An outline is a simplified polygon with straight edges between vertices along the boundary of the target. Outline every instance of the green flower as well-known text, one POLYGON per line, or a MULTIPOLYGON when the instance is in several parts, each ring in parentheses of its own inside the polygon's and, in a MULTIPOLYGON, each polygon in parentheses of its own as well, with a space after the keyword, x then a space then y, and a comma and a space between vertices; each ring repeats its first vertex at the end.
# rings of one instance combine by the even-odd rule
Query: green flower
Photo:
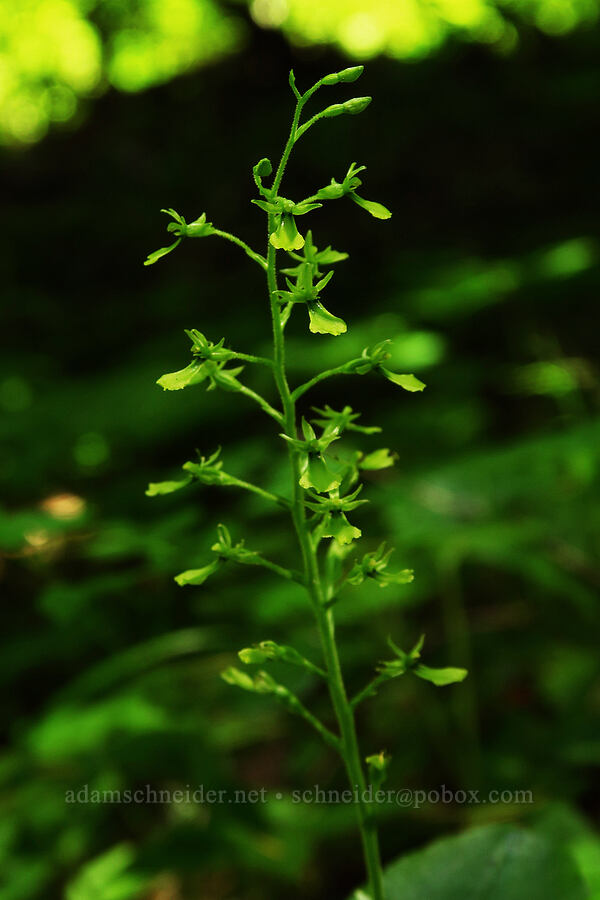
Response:
POLYGON ((319 251, 317 246, 313 242, 311 229, 306 234, 305 242, 302 255, 299 255, 290 251, 290 256, 299 263, 298 265, 280 270, 282 274, 292 277, 297 277, 303 273, 305 264, 310 264, 310 268, 313 278, 322 278, 323 274, 319 269, 320 265, 328 266, 344 260, 348 259, 348 254, 334 250, 329 246, 323 250, 319 251))
POLYGON ((211 223, 207 222, 205 212, 194 222, 187 224, 185 218, 172 209, 163 209, 160 211, 172 217, 175 220, 167 225, 167 231, 175 235, 177 239, 171 246, 161 248, 148 255, 144 263, 146 266, 154 264, 160 259, 174 250, 179 244, 184 237, 201 237, 213 234, 215 230, 211 223))
POLYGON ((198 458, 197 462, 187 461, 182 467, 189 475, 201 483, 210 485, 221 484, 227 484, 230 477, 226 473, 222 471, 223 461, 219 459, 221 448, 219 447, 212 455, 207 458, 203 456, 197 450, 198 458))
POLYGON ((167 481, 156 483, 150 483, 145 493, 150 497, 169 494, 185 487, 195 480, 204 484, 227 484, 232 482, 232 477, 222 471, 223 462, 218 459, 222 448, 218 448, 212 455, 206 458, 198 452, 198 462, 185 462, 182 467, 186 475, 181 481, 167 481))
POLYGON ((323 205, 315 202, 303 201, 296 203, 286 198, 279 197, 274 200, 260 200, 254 199, 250 201, 275 217, 275 229, 270 235, 270 243, 274 248, 289 251, 301 250, 305 243, 305 239, 298 231, 295 221, 295 216, 303 215, 323 205))
POLYGON ((379 219, 385 220, 390 218, 392 214, 384 205, 374 201, 367 200, 355 193, 356 189, 362 185, 362 180, 358 177, 358 173, 365 170, 366 166, 358 166, 353 162, 349 168, 347 173, 341 184, 332 179, 330 184, 324 188, 320 189, 315 195, 315 199, 339 199, 345 196, 349 196, 355 203, 365 209, 373 216, 379 219))
POLYGON ((208 380, 208 390, 213 390, 217 385, 226 390, 239 390, 241 386, 237 380, 237 376, 243 371, 243 366, 232 369, 224 370, 225 362, 217 363, 210 360, 194 360, 186 368, 171 373, 167 373, 159 378, 156 383, 166 390, 173 391, 201 383, 208 380))
POLYGON ((298 232, 294 216, 289 212, 284 212, 279 217, 279 223, 275 231, 270 236, 270 243, 277 249, 281 249, 289 251, 301 249, 304 245, 305 241, 304 237, 298 232))
POLYGON ((339 412, 326 405, 323 410, 313 406, 313 411, 317 413, 322 418, 318 419, 312 419, 311 421, 323 428, 325 432, 330 433, 340 434, 344 431, 353 431, 369 435, 381 432, 382 429, 378 426, 361 426, 356 424, 356 420, 360 417, 360 413, 354 413, 350 406, 346 406, 339 412))
POLYGON ((351 525, 343 512, 339 511, 330 513, 325 522, 322 533, 323 537, 334 538, 339 544, 344 545, 350 544, 356 539, 360 538, 362 533, 360 529, 351 525))
POLYGON ((217 385, 226 390, 240 390, 240 385, 236 378, 243 371, 243 367, 225 369, 227 362, 236 357, 236 353, 224 347, 224 338, 215 344, 207 340, 203 334, 195 329, 185 331, 192 342, 191 352, 195 358, 183 369, 161 376, 156 382, 165 390, 173 391, 208 381, 208 390, 214 389, 217 385))
POLYGON ((393 548, 387 551, 385 542, 374 552, 365 554, 360 562, 357 561, 346 577, 348 583, 356 586, 361 584, 367 579, 371 579, 378 583, 380 587, 386 587, 392 584, 407 584, 414 580, 414 570, 406 569, 395 572, 388 572, 389 559, 393 552, 393 548))
POLYGON ((200 568, 187 570, 174 577, 179 586, 190 585, 201 585, 212 575, 222 567, 227 561, 231 560, 244 564, 254 564, 260 560, 260 553, 245 548, 243 540, 234 545, 229 532, 223 524, 217 526, 218 539, 210 548, 217 557, 209 564, 200 568))
POLYGON ((355 499, 362 489, 362 484, 355 491, 340 498, 338 489, 331 490, 328 498, 314 495, 310 495, 314 499, 305 501, 305 505, 323 518, 316 531, 323 537, 334 538, 339 544, 344 545, 350 544, 354 540, 360 537, 362 533, 360 529, 352 525, 344 513, 352 511, 368 501, 355 499))
POLYGON ((341 465, 333 458, 322 453, 309 451, 302 458, 301 463, 299 484, 306 490, 312 488, 319 493, 327 492, 339 487, 343 479, 346 470, 345 466, 341 465))
POLYGON ((419 663, 425 636, 421 635, 414 647, 407 653, 396 646, 392 639, 388 637, 388 644, 395 654, 397 659, 382 662, 378 668, 381 679, 393 678, 410 671, 418 677, 432 683, 437 686, 444 686, 463 681, 468 673, 466 669, 453 667, 439 668, 432 668, 419 663))
POLYGON ((347 325, 342 319, 331 314, 322 304, 319 299, 320 293, 333 277, 333 270, 328 273, 313 286, 313 263, 304 261, 299 268, 295 285, 286 277, 286 283, 289 289, 288 291, 277 291, 279 302, 291 304, 303 302, 307 305, 309 316, 309 328, 312 333, 327 334, 335 336, 347 332, 347 325))
POLYGON ((280 435, 300 452, 300 473, 299 484, 306 490, 312 489, 320 493, 324 493, 334 490, 339 487, 348 471, 348 464, 326 452, 332 442, 338 439, 339 435, 332 433, 323 433, 321 437, 317 438, 314 429, 304 418, 302 424, 304 440, 294 439, 284 434, 280 435))
POLYGON ((365 374, 376 369, 390 381, 395 384, 410 392, 422 391, 427 386, 412 374, 401 374, 393 372, 382 364, 391 357, 388 348, 391 340, 387 339, 370 348, 366 348, 362 351, 361 358, 353 362, 351 370, 357 374, 365 374))

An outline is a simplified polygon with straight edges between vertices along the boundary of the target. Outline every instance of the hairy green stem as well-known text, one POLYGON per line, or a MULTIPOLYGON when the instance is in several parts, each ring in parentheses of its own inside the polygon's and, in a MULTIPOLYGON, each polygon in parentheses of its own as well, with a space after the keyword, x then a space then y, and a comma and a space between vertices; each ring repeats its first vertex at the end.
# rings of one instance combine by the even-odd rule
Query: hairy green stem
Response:
POLYGON ((244 252, 264 270, 266 269, 266 260, 262 256, 251 249, 243 240, 232 234, 219 229, 213 228, 210 234, 221 237, 235 244, 245 251, 244 252))
POLYGON ((352 698, 351 705, 354 710, 361 702, 376 693, 378 687, 388 680, 388 676, 384 675, 379 675, 374 678, 360 691, 352 698))
POLYGON ((340 738, 332 732, 315 716, 304 706, 297 696, 286 689, 280 686, 279 690, 275 690, 275 697, 290 711, 300 716, 312 726, 319 734, 323 738, 324 742, 337 751, 341 752, 341 745, 340 738))
POLYGON ((312 387, 321 381, 332 376, 343 374, 355 374, 351 368, 352 365, 365 361, 358 358, 334 368, 322 372, 312 378, 308 381, 298 386, 292 393, 292 397, 295 402, 298 399, 312 387))
POLYGON ((244 385, 238 382, 237 392, 253 400, 270 416, 281 425, 285 422, 280 412, 274 409, 261 395, 244 385))
MULTIPOLYGON (((300 477, 299 452, 291 443, 288 448, 293 492, 291 513, 302 556, 306 588, 314 611, 326 667, 330 696, 341 734, 340 751, 351 786, 358 791, 357 815, 372 900, 383 900, 382 872, 376 828, 365 795, 367 786, 359 749, 353 711, 346 694, 336 641, 333 611, 327 607, 316 553, 306 521, 303 492, 299 483, 300 477)), ((285 345, 279 305, 277 297, 276 251, 269 241, 267 256, 267 277, 272 319, 274 358, 274 378, 282 403, 285 432, 289 438, 297 439, 297 427, 295 401, 287 381, 285 361, 285 345)), ((300 114, 307 95, 297 102, 289 137, 273 182, 272 196, 276 196, 295 140, 300 114)), ((270 213, 268 224, 268 238, 275 229, 274 217, 270 213)))
POLYGON ((260 556, 249 564, 261 566, 270 570, 287 580, 292 580, 304 585, 303 574, 295 570, 291 570, 281 566, 262 556, 260 556))
POLYGON ((234 358, 244 361, 257 364, 261 364, 271 368, 273 367, 273 363, 272 359, 267 358, 239 352, 236 352, 234 358))
POLYGON ((253 493, 265 499, 269 500, 286 509, 290 509, 290 502, 284 497, 264 489, 257 485, 238 478, 235 476, 228 475, 228 480, 224 486, 230 486, 239 488, 253 493))

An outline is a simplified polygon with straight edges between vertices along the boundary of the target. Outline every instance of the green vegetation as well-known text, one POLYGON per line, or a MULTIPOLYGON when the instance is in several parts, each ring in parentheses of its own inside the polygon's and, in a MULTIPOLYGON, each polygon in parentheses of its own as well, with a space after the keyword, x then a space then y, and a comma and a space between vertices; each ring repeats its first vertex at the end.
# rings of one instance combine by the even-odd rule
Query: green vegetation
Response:
MULTIPOLYGON (((241 49, 247 32, 242 16, 212 0, 2 0, 0 22, 0 143, 32 143, 43 137, 51 124, 68 122, 77 114, 80 101, 93 98, 110 86, 128 92, 144 90, 197 66, 207 64, 241 49)), ((511 52, 518 42, 518 25, 530 23, 550 35, 560 35, 597 20, 598 0, 512 0, 508 3, 485 0, 441 0, 433 4, 418 0, 405 0, 395 5, 383 0, 374 0, 366 10, 362 0, 333 0, 319 5, 309 0, 252 0, 248 7, 254 22, 265 28, 281 28, 296 44, 333 43, 351 57, 363 58, 382 53, 401 59, 420 58, 436 49, 453 36, 490 45, 501 53, 511 52)))
MULTIPOLYGON (((314 802, 315 786, 340 799, 349 784, 331 735, 339 738, 288 510, 291 482, 283 430, 255 397, 281 412, 270 366, 270 308, 264 288, 262 212, 249 202, 252 164, 264 153, 274 159, 285 140, 291 97, 284 75, 292 65, 301 86, 353 64, 329 47, 290 47, 279 30, 258 27, 250 15, 238 53, 142 92, 107 91, 47 138, 22 150, 3 148, 0 182, 7 226, 0 252, 4 302, 0 386, 0 593, 2 597, 2 750, 0 754, 0 896, 5 900, 66 897, 76 900, 316 900, 365 896, 364 867, 352 801, 314 802), (153 267, 139 264, 157 239, 157 209, 166 202, 184 213, 187 229, 204 208, 214 229, 232 227, 253 256, 223 234, 187 240, 153 267), (199 369, 202 348, 224 335, 222 350, 248 351, 223 365, 247 391, 204 390, 211 382, 172 391, 151 386, 162 373, 199 369), (172 577, 215 563, 214 543, 245 556, 245 563, 224 562, 202 586, 179 586, 172 577), (258 690, 238 690, 219 676, 233 667, 258 690), (240 792, 252 802, 215 802, 240 792)), ((510 55, 451 36, 436 54, 406 64, 382 55, 372 60, 358 84, 376 100, 364 114, 322 120, 297 142, 283 182, 286 197, 307 198, 332 175, 341 185, 352 159, 369 164, 358 196, 385 200, 394 217, 381 222, 347 197, 295 218, 297 233, 350 256, 322 268, 336 272, 320 299, 340 335, 313 334, 308 304, 296 302, 285 330, 287 374, 299 412, 320 436, 334 411, 345 416, 345 432, 324 454, 364 452, 360 474, 366 504, 346 513, 348 537, 361 530, 342 563, 348 582, 334 607, 339 653, 368 778, 392 795, 372 804, 388 891, 394 900, 482 896, 558 900, 600 897, 597 782, 599 689, 598 624, 600 469, 596 316, 599 265, 596 210, 597 25, 552 38, 510 14, 521 39, 510 55), (388 336, 387 373, 413 373, 428 388, 410 393, 378 371, 352 376, 345 367, 388 336), (439 688, 411 673, 373 685, 378 676, 450 665, 470 670, 462 684, 439 688), (407 659, 422 633, 428 635, 420 659, 407 659)), ((318 92, 343 104, 353 84, 318 92)), ((275 240, 298 240, 289 222, 275 240)))
MULTIPOLYGON (((387 448, 365 453, 347 446, 339 451, 337 443, 348 432, 374 434, 382 429, 355 423, 360 416, 347 405, 342 411, 314 409, 321 418, 302 419, 300 434, 296 403, 312 386, 334 375, 363 375, 373 372, 411 393, 426 387, 412 374, 400 374, 389 370, 388 340, 364 349, 361 356, 291 389, 288 384, 284 332, 296 306, 307 308, 311 333, 334 336, 347 332, 347 323, 324 308, 320 295, 333 276, 333 270, 320 271, 346 259, 348 254, 328 248, 319 251, 309 230, 304 238, 298 231, 295 219, 321 207, 324 202, 348 198, 378 219, 390 219, 391 213, 384 205, 364 199, 357 191, 363 183, 357 175, 367 167, 352 164, 342 182, 335 180, 298 204, 280 195, 281 183, 295 143, 319 120, 363 112, 372 99, 363 96, 328 106, 301 124, 305 105, 320 88, 356 82, 364 66, 355 66, 323 77, 304 93, 298 91, 293 71, 289 80, 296 102, 290 134, 275 173, 270 161, 264 157, 254 166, 253 175, 261 199, 251 201, 268 214, 268 240, 266 256, 259 255, 238 238, 214 228, 204 213, 190 225, 175 210, 163 210, 174 220, 167 228, 176 238, 174 244, 150 254, 145 264, 153 264, 176 248, 183 238, 219 236, 234 242, 266 273, 273 334, 272 357, 262 358, 225 349, 223 339, 215 345, 197 331, 188 331, 194 360, 183 370, 160 377, 157 383, 170 392, 201 383, 252 398, 281 429, 289 450, 291 484, 287 497, 279 497, 224 472, 217 454, 184 464, 185 479, 152 484, 147 492, 152 496, 174 493, 195 480, 202 484, 241 487, 289 510, 299 549, 301 573, 285 568, 240 543, 234 544, 226 527, 220 524, 211 564, 184 572, 174 578, 179 585, 202 585, 227 562, 262 566, 304 587, 315 618, 322 650, 322 669, 309 662, 294 648, 263 641, 238 653, 243 663, 256 664, 277 660, 300 666, 326 679, 339 732, 335 735, 306 708, 298 697, 263 670, 252 676, 231 666, 223 674, 224 681, 248 691, 272 695, 291 711, 302 716, 341 757, 351 786, 358 791, 357 814, 372 900, 383 900, 383 876, 373 811, 367 799, 367 781, 356 732, 354 710, 358 703, 373 695, 381 684, 409 671, 439 687, 463 680, 468 672, 458 668, 433 669, 418 662, 424 637, 406 654, 390 640, 396 659, 380 664, 377 677, 351 700, 347 696, 335 635, 334 608, 345 585, 358 586, 371 577, 382 587, 412 581, 411 572, 387 572, 391 552, 380 548, 344 570, 344 559, 362 533, 346 516, 368 500, 356 500, 364 485, 358 483, 363 470, 377 471, 393 465, 394 457, 387 448), (244 366, 226 367, 229 363, 246 362, 266 366, 272 373, 280 404, 278 409, 239 380, 244 366), (285 250, 293 265, 277 269, 276 250, 285 250), (278 273, 285 277, 288 290, 278 288, 278 273), (329 538, 326 552, 320 555, 323 542, 329 538), (263 181, 274 175, 270 188, 263 181)), ((380 786, 389 762, 383 753, 369 758, 380 786)))

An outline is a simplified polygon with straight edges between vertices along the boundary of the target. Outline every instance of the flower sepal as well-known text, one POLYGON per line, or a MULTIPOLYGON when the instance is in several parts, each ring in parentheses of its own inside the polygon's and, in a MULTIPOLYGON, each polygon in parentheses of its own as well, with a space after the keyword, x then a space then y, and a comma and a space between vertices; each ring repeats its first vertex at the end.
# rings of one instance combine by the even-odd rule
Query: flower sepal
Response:
POLYGON ((423 665, 419 661, 424 641, 426 635, 422 635, 414 646, 407 654, 395 645, 392 639, 388 637, 388 644, 397 657, 393 660, 383 661, 377 669, 382 680, 391 679, 410 671, 418 677, 430 682, 439 687, 463 681, 468 673, 466 669, 454 667, 434 668, 423 665))
POLYGON ((205 212, 193 222, 188 224, 183 216, 180 215, 176 210, 170 208, 160 210, 174 220, 167 225, 167 231, 176 236, 177 240, 171 245, 150 253, 144 263, 145 266, 151 265, 157 262, 161 258, 175 250, 184 237, 203 237, 216 233, 212 223, 207 222, 205 212))
POLYGON ((308 266, 313 278, 321 278, 322 274, 319 270, 319 265, 329 266, 341 261, 348 259, 348 254, 334 250, 329 246, 323 250, 319 251, 317 246, 313 244, 312 231, 308 230, 306 236, 302 257, 291 251, 289 256, 298 261, 298 265, 280 270, 284 275, 292 277, 294 276, 298 277, 305 272, 307 266, 308 266))
POLYGON ((373 552, 365 554, 360 562, 356 561, 353 567, 346 577, 346 581, 353 586, 361 585, 366 579, 372 579, 382 588, 394 584, 408 584, 414 580, 414 570, 406 569, 394 572, 388 571, 389 560, 393 552, 393 548, 386 550, 385 541, 373 552))
POLYGON ((383 204, 368 200, 356 194, 356 190, 362 185, 362 180, 358 177, 359 173, 365 170, 366 166, 358 166, 352 162, 341 184, 332 178, 330 184, 316 192, 315 198, 321 200, 333 200, 348 196, 357 204, 376 218, 384 220, 390 218, 392 214, 383 204))
POLYGON ((392 342, 387 339, 371 347, 364 348, 360 358, 354 362, 349 370, 357 374, 366 374, 377 369, 386 379, 410 392, 420 392, 427 386, 412 374, 402 374, 393 372, 382 364, 392 357, 387 346, 392 342))
POLYGON ((340 436, 331 431, 325 432, 318 439, 311 424, 303 418, 302 425, 304 441, 284 434, 280 435, 300 453, 300 473, 299 484, 306 490, 312 489, 320 493, 325 493, 339 488, 348 471, 348 464, 326 452, 329 447, 340 436))
POLYGON ((340 411, 335 411, 328 404, 322 409, 315 407, 311 408, 322 418, 310 420, 315 424, 322 428, 325 433, 333 433, 338 435, 345 431, 351 431, 369 435, 380 433, 382 429, 378 426, 362 426, 356 424, 356 420, 360 417, 361 413, 355 413, 350 406, 346 406, 340 411))
POLYGON ((317 514, 324 517, 316 530, 320 538, 333 538, 341 545, 349 544, 360 537, 362 533, 360 529, 352 525, 348 520, 345 514, 354 510, 369 501, 356 499, 362 488, 362 484, 353 492, 343 497, 339 497, 339 490, 335 489, 330 492, 327 498, 310 494, 313 500, 305 500, 305 505, 317 514))
POLYGON ((220 446, 213 454, 208 457, 202 456, 198 450, 198 461, 187 461, 182 467, 184 471, 188 473, 190 478, 207 485, 225 485, 229 483, 235 483, 233 479, 222 469, 223 461, 219 458, 221 451, 220 446))
POLYGON ((396 453, 387 448, 382 448, 367 454, 361 454, 358 460, 358 467, 363 470, 375 471, 384 469, 393 466, 398 458, 396 453))

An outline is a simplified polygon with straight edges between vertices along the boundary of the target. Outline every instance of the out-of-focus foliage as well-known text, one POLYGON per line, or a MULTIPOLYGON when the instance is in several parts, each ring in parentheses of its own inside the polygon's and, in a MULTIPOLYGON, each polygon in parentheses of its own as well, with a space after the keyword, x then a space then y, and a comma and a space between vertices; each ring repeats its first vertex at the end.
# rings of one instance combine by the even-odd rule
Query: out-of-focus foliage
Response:
MULTIPOLYGON (((66 123, 76 115, 80 100, 98 95, 110 85, 124 91, 139 91, 241 48, 246 29, 241 13, 214 0, 2 0, 0 7, 0 142, 32 143, 42 138, 52 123, 66 123)), ((310 0, 251 0, 249 7, 253 21, 265 28, 281 28, 297 45, 332 44, 350 56, 363 60, 381 53, 400 59, 421 58, 442 46, 451 37, 488 44, 500 53, 510 53, 518 43, 520 26, 533 25, 549 35, 561 35, 598 19, 599 0, 372 0, 329 0, 320 4, 310 0)))
POLYGON ((267 26, 281 26, 297 43, 332 42, 349 55, 364 59, 382 52, 401 59, 421 57, 438 48, 451 36, 489 44, 502 53, 512 51, 518 41, 518 25, 529 22, 549 34, 564 34, 582 23, 594 21, 598 13, 597 0, 478 0, 398 0, 375 0, 367 5, 363 0, 340 0, 319 4, 304 0, 252 0, 251 11, 257 23, 267 26))
POLYGON ((502 825, 496 825, 472 830, 462 835, 439 841, 422 851, 406 856, 390 866, 386 874, 386 895, 395 900, 419 900, 423 897, 433 900, 479 900, 484 895, 500 897, 504 900, 567 900, 585 900, 587 895, 572 859, 559 847, 545 837, 502 825))
POLYGON ((167 80, 193 66, 213 61, 239 47, 243 31, 243 23, 229 15, 212 0, 48 0, 3 0, 0 4, 0 142, 34 142, 42 138, 51 123, 68 122, 76 113, 80 99, 96 96, 110 86, 126 91, 137 91, 167 80))
MULTIPOLYGON (((267 639, 293 645, 316 662, 320 655, 301 590, 258 571, 227 571, 202 588, 177 588, 173 575, 204 560, 219 521, 283 564, 298 565, 281 517, 255 497, 198 488, 148 500, 146 484, 176 477, 196 446, 207 457, 221 444, 227 471, 281 493, 287 479, 280 438, 244 400, 193 389, 165 395, 154 380, 180 365, 188 344, 182 325, 251 352, 268 353, 266 296, 243 285, 255 265, 234 247, 185 245, 153 271, 141 263, 157 237, 158 209, 171 204, 191 218, 206 210, 214 222, 259 245, 261 220, 248 202, 252 165, 281 142, 272 124, 287 117, 291 96, 280 75, 293 65, 302 86, 344 64, 328 51, 290 51, 279 34, 248 25, 245 52, 144 93, 108 92, 78 131, 57 133, 20 155, 4 150, 0 178, 6 228, 0 251, 3 292, 3 346, 0 361, 0 543, 2 730, 0 765, 0 894, 4 900, 43 898, 172 900, 317 900, 350 895, 361 875, 350 807, 293 803, 291 791, 310 786, 344 787, 342 772, 301 723, 249 693, 233 692, 218 677, 239 649, 267 639), (185 789, 187 785, 216 789, 268 788, 272 800, 264 805, 87 803, 85 789, 185 789)), ((352 404, 366 426, 380 421, 398 465, 370 474, 360 523, 371 536, 349 559, 375 549, 383 539, 396 546, 394 566, 416 570, 409 585, 347 588, 336 607, 340 643, 351 692, 364 686, 373 659, 385 658, 387 635, 408 648, 426 631, 432 665, 467 665, 471 673, 455 695, 435 693, 417 679, 392 682, 358 712, 366 752, 390 751, 389 787, 532 790, 534 804, 426 804, 422 808, 380 807, 385 862, 453 831, 500 820, 524 826, 561 844, 585 878, 593 900, 600 898, 599 837, 590 823, 598 813, 600 454, 597 312, 600 283, 596 150, 599 30, 594 26, 556 39, 532 30, 523 49, 502 57, 467 41, 410 64, 374 59, 363 77, 378 100, 367 113, 372 129, 336 118, 301 146, 290 195, 303 197, 321 184, 324 167, 335 177, 341 142, 369 165, 370 185, 394 212, 391 229, 373 236, 357 211, 334 206, 310 215, 315 239, 351 254, 337 272, 331 307, 351 324, 347 335, 323 339, 290 322, 288 355, 294 382, 355 355, 385 332, 393 335, 393 368, 414 372, 429 385, 417 401, 381 379, 333 380, 307 396, 305 408, 352 404)), ((329 708, 322 684, 304 670, 272 670, 319 715, 329 708)), ((256 373, 256 387, 269 394, 269 374, 256 373)))

